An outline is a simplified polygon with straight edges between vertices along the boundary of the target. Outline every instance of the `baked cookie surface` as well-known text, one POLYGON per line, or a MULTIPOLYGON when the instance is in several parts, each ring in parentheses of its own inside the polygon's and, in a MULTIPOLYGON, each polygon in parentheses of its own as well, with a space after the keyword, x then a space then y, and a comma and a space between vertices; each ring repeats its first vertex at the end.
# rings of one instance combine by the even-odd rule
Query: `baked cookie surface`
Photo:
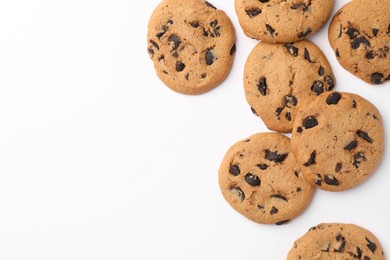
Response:
POLYGON ((230 20, 224 12, 216 9, 213 5, 206 1, 200 0, 163 0, 156 8, 151 16, 148 27, 148 34, 147 38, 148 52, 153 61, 156 72, 158 76, 168 87, 177 92, 185 94, 201 94, 211 90, 223 82, 229 73, 233 60, 236 48, 235 42, 236 38, 234 28, 230 20))
POLYGON ((280 44, 274 44, 263 42, 259 43, 252 51, 247 60, 244 71, 244 85, 246 98, 248 103, 252 108, 252 112, 261 117, 261 118, 269 129, 280 132, 291 132, 296 113, 300 107, 307 107, 319 94, 333 89, 335 82, 330 65, 328 61, 320 49, 314 44, 305 40, 296 43, 280 44))
POLYGON ((368 260, 383 260, 385 259, 382 246, 376 237, 369 231, 356 225, 350 224, 328 223, 323 223, 311 228, 304 236, 295 241, 294 245, 287 256, 287 260, 310 260, 314 259, 329 260, 351 260, 355 259, 368 260))
POLYGON ((350 72, 365 81, 371 84, 380 84, 386 81, 390 80, 390 0, 376 0, 372 1, 354 0, 342 7, 335 15, 332 19, 328 32, 329 42, 335 53, 338 60, 343 67, 350 72))
POLYGON ((246 217, 258 223, 269 224, 285 224, 298 215, 308 206, 312 199, 314 192, 314 188, 306 182, 299 172, 294 156, 290 151, 290 139, 278 133, 259 133, 237 143, 230 148, 224 158, 219 170, 219 182, 220 188, 225 199, 233 208, 246 217))
POLYGON ((282 43, 289 42, 293 42, 301 40, 316 32, 327 20, 333 7, 333 0, 280 0, 235 0, 235 8, 241 26, 245 34, 249 37, 268 42, 278 42, 282 43))
POLYGON ((375 106, 363 98, 355 94, 334 92, 330 92, 322 94, 307 107, 296 114, 291 141, 292 151, 296 157, 304 176, 308 182, 322 189, 330 191, 341 191, 353 188, 368 178, 375 170, 382 159, 384 147, 384 132, 381 115, 375 106))

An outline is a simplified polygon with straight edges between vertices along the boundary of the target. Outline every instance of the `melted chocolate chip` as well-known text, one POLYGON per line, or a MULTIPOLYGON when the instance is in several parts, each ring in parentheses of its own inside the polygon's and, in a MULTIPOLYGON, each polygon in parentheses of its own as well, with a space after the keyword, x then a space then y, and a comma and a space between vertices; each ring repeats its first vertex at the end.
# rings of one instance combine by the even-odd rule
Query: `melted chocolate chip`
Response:
POLYGON ((255 175, 251 173, 248 173, 245 177, 245 181, 250 185, 254 187, 259 186, 261 185, 261 181, 258 176, 255 175))
POLYGON ((355 39, 354 39, 351 44, 352 48, 355 49, 359 48, 361 44, 365 45, 370 47, 370 42, 364 37, 360 37, 355 39))
POLYGON ((231 55, 235 54, 236 50, 236 44, 234 44, 231 49, 230 51, 230 55, 231 55))
POLYGON ((342 167, 342 162, 338 162, 335 167, 335 172, 337 173, 341 171, 342 167))
POLYGON ((277 208, 273 206, 270 212, 271 215, 277 214, 278 213, 278 209, 277 208))
POLYGON ((329 105, 337 105, 340 100, 341 100, 341 96, 342 97, 340 93, 335 92, 331 94, 327 97, 326 102, 329 105))
POLYGON ((319 80, 315 81, 313 85, 311 87, 311 91, 317 94, 318 95, 322 94, 324 91, 324 82, 323 82, 319 80))
POLYGON ((278 151, 274 152, 273 152, 268 149, 266 150, 265 151, 265 158, 270 161, 275 161, 273 162, 279 163, 284 161, 288 155, 288 153, 282 154, 278 154, 278 151))
POLYGON ((381 73, 373 73, 371 76, 371 80, 373 84, 381 84, 384 80, 384 75, 381 73))
POLYGON ((245 195, 243 191, 238 187, 232 187, 231 189, 230 187, 230 192, 231 192, 239 198, 240 202, 241 202, 245 199, 245 195))
POLYGON ((299 52, 299 49, 291 44, 286 44, 284 45, 287 50, 292 56, 297 57, 299 52))
POLYGON ((240 167, 238 165, 234 164, 233 166, 232 164, 229 170, 229 173, 235 176, 238 176, 241 172, 240 167))
POLYGON ((259 169, 264 170, 266 170, 269 166, 266 164, 259 164, 257 165, 256 165, 259 169))
POLYGON ((269 24, 266 24, 266 28, 272 36, 274 36, 275 30, 276 29, 272 28, 269 24))
POLYGON ((304 129, 309 129, 314 127, 318 125, 318 123, 317 119, 313 116, 308 116, 310 117, 306 117, 303 121, 303 126, 306 128, 304 129))
POLYGON ((176 64, 176 71, 179 72, 183 71, 185 68, 185 64, 180 61, 179 60, 176 64))
POLYGON ((276 195, 272 195, 271 198, 274 198, 286 201, 287 203, 288 201, 289 200, 285 197, 279 194, 274 194, 276 195))
POLYGON ((356 37, 359 33, 359 31, 353 28, 348 28, 346 32, 346 33, 350 39, 352 39, 356 37))
POLYGON ((259 92, 264 96, 266 96, 267 92, 267 87, 266 78, 262 77, 262 79, 261 77, 257 85, 258 87, 259 92))
POLYGON ((321 76, 325 75, 324 74, 324 69, 321 65, 318 72, 318 74, 321 76))
POLYGON ((298 101, 296 97, 291 95, 287 95, 289 96, 285 96, 284 99, 284 103, 286 107, 290 108, 297 105, 298 103, 298 101))
POLYGON ((247 15, 251 18, 252 18, 260 14, 261 14, 261 10, 258 8, 253 8, 249 9, 246 9, 245 11, 247 15))
POLYGON ((356 148, 358 143, 356 142, 358 141, 354 140, 352 141, 344 147, 344 149, 350 151, 356 148))
POLYGON ((339 181, 336 179, 337 178, 331 175, 325 175, 325 178, 324 179, 326 184, 330 185, 331 186, 337 186, 339 185, 339 181))
POLYGON ((361 130, 358 130, 356 133, 357 135, 366 141, 370 143, 373 143, 373 141, 371 137, 365 132, 361 130))
POLYGON ((299 38, 304 38, 308 36, 308 35, 312 33, 312 29, 310 28, 305 32, 300 32, 298 35, 299 38))
POLYGON ((216 59, 216 57, 215 57, 213 49, 208 49, 205 56, 207 66, 208 65, 212 65, 216 59))
POLYGON ((287 219, 286 220, 280 221, 274 224, 278 225, 282 225, 287 223, 291 220, 287 219))
POLYGON ((309 166, 316 163, 315 161, 316 155, 316 151, 313 151, 310 156, 307 162, 303 164, 305 165, 304 166, 308 167, 309 166))
POLYGON ((373 242, 367 238, 365 238, 367 242, 367 246, 370 250, 373 254, 377 248, 377 245, 373 242))

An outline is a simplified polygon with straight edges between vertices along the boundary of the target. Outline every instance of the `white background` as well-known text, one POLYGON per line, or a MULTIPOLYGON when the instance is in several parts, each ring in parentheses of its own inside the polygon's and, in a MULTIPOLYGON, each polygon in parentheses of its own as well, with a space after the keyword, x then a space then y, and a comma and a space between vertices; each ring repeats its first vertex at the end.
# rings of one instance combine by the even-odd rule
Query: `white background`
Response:
MULTIPOLYGON (((260 119, 253 115, 245 100, 242 81, 243 68, 246 58, 257 42, 244 36, 234 11, 234 1, 214 0, 213 5, 225 10, 234 23, 238 37, 236 58, 229 78, 215 90, 200 96, 187 96, 174 93, 159 81, 146 51, 147 22, 158 0, 137 1, 121 0, 70 0, 66 1, 40 0, 0 0, 0 260, 48 259, 134 259, 163 260, 222 259, 226 260, 247 259, 284 259, 294 240, 304 234, 308 228, 321 222, 343 222, 359 224, 371 230, 382 242, 386 254, 390 254, 390 207, 388 203, 390 179, 388 154, 375 174, 365 183, 350 191, 339 193, 318 191, 310 207, 299 217, 286 226, 255 224, 235 212, 224 200, 218 188, 217 171, 225 152, 233 143, 257 132, 268 131, 260 119)), ((332 65, 337 81, 336 90, 359 93, 375 104, 383 114, 386 133, 390 128, 390 82, 380 86, 372 86, 346 72, 337 62, 327 40, 327 25, 310 39, 324 51, 332 65)), ((348 1, 337 0, 332 14, 348 1)))

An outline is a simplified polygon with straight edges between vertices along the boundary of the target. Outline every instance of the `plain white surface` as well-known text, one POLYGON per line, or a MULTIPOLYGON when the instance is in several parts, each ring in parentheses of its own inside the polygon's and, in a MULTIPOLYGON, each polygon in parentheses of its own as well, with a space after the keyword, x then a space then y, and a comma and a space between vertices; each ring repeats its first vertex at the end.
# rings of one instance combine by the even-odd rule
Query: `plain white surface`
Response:
MULTIPOLYGON (((234 12, 234 1, 212 0, 213 5, 225 10, 234 23, 238 37, 236 58, 229 78, 215 90, 200 96, 185 96, 172 92, 159 81, 146 51, 146 35, 148 18, 159 0, 138 1, 110 0, 73 0, 63 1, 41 0, 2 0, 0 4, 0 260, 116 259, 181 260, 226 259, 284 259, 295 239, 320 222, 344 222, 358 224, 371 230, 382 242, 386 254, 390 254, 390 208, 387 200, 390 181, 388 153, 376 173, 364 184, 350 191, 339 193, 318 191, 310 207, 299 217, 289 224, 281 227, 255 224, 235 212, 223 199, 217 183, 217 170, 227 149, 235 142, 257 132, 268 131, 262 122, 252 114, 245 100, 242 82, 243 69, 246 58, 257 42, 244 36, 234 12)), ((345 71, 336 60, 327 40, 327 25, 311 38, 326 54, 333 68, 337 81, 336 90, 359 93, 375 104, 382 113, 386 132, 390 129, 389 107, 390 83, 372 87, 345 71)), ((348 1, 337 0, 332 14, 348 1)))

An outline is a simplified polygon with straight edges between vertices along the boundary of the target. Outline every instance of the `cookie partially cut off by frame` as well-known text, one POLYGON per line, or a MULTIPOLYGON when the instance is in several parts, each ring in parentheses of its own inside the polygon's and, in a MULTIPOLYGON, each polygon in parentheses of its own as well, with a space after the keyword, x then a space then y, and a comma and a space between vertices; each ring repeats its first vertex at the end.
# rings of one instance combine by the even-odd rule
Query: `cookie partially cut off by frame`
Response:
POLYGON ((156 72, 161 81, 174 91, 185 94, 201 94, 209 91, 223 82, 229 73, 234 57, 236 49, 235 43, 236 39, 234 27, 226 14, 222 11, 217 9, 209 2, 202 0, 163 0, 156 8, 150 18, 148 27, 147 46, 148 53, 153 61, 156 72))

